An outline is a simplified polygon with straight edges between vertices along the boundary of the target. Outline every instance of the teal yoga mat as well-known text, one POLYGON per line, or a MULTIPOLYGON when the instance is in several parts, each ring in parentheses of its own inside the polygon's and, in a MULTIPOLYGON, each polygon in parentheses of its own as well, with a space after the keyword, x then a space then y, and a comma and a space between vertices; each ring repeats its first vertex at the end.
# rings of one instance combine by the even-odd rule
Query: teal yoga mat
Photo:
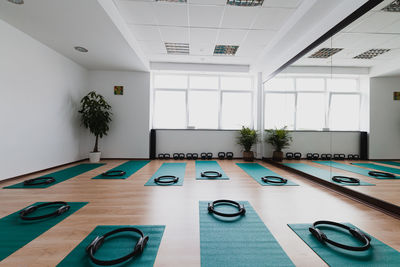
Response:
POLYGON ((149 160, 133 160, 124 163, 110 170, 121 170, 126 172, 126 174, 122 176, 110 177, 102 176, 101 174, 97 176, 92 178, 93 179, 125 179, 129 177, 150 162, 149 160))
POLYGON ((148 181, 145 185, 146 186, 182 186, 183 184, 185 173, 186 163, 163 163, 162 165, 157 171, 148 181), (169 184, 165 185, 155 184, 154 179, 158 177, 164 175, 171 175, 175 176, 179 178, 178 182, 173 184, 167 185, 169 184))
POLYGON ((297 186, 297 184, 289 180, 288 180, 286 184, 278 184, 266 183, 261 180, 261 177, 268 176, 276 176, 285 178, 281 176, 272 171, 265 167, 257 163, 236 163, 236 165, 240 167, 243 170, 256 181, 260 184, 264 186, 297 186))
MULTIPOLYGON (((1 261, 39 236, 87 204, 87 202, 67 202, 71 207, 69 211, 58 216, 36 221, 24 221, 19 218, 19 211, 18 211, 0 219, 0 261, 1 261)), ((38 209, 34 216, 44 214, 54 210, 54 207, 38 209)), ((38 202, 34 204, 39 204, 44 202, 38 202)))
MULTIPOLYGON (((124 263, 119 264, 114 266, 139 266, 146 267, 153 266, 155 261, 165 228, 163 225, 126 225, 128 226, 120 225, 109 225, 105 226, 98 226, 56 266, 64 267, 80 267, 99 266, 92 263, 86 253, 85 249, 93 240, 96 237, 118 228, 129 227, 135 227, 141 230, 145 235, 149 236, 148 242, 142 254, 124 263)), ((138 234, 126 232, 128 233, 120 233, 107 239, 106 240, 103 245, 96 253, 96 257, 100 259, 115 259, 130 253, 134 247, 133 242, 137 241, 138 234)))
POLYGON ((340 169, 351 172, 363 175, 371 178, 380 179, 396 179, 400 178, 400 177, 392 178, 378 177, 372 176, 368 174, 369 170, 365 169, 350 165, 339 163, 332 161, 312 161, 314 162, 323 165, 340 169))
MULTIPOLYGON (((310 233, 308 229, 312 224, 289 224, 288 226, 325 262, 330 266, 384 266, 388 267, 391 266, 399 266, 400 262, 400 253, 394 249, 371 236, 371 248, 366 251, 358 252, 349 251, 334 247, 320 242, 310 233)), ((328 226, 319 226, 329 238, 336 241, 350 245, 359 246, 361 243, 350 236, 347 231, 328 226)), ((346 225, 354 227, 354 226, 346 222, 346 225)))
POLYGON ((341 186, 374 186, 374 184, 369 183, 361 181, 360 180, 360 185, 350 184, 340 183, 336 182, 331 179, 334 176, 343 176, 343 174, 336 173, 332 172, 302 163, 284 163, 284 165, 297 170, 308 174, 319 178, 341 186))
MULTIPOLYGON (((209 213, 207 209, 209 201, 199 201, 200 228, 201 267, 240 266, 294 266, 289 258, 276 240, 251 206, 249 202, 245 201, 239 201, 246 207, 246 213, 244 216, 229 218, 219 217, 209 213)), ((238 212, 233 206, 225 205, 218 205, 218 211, 229 212, 238 212)))
POLYGON ((30 189, 31 188, 46 188, 57 184, 74 177, 104 165, 106 164, 99 163, 91 164, 83 163, 85 164, 81 164, 71 167, 52 173, 41 176, 39 177, 51 177, 55 178, 56 181, 50 184, 46 184, 30 186, 24 186, 23 182, 9 186, 3 188, 11 189, 24 188, 30 189))
POLYGON ((229 178, 224 172, 220 166, 216 161, 197 161, 195 162, 196 172, 196 179, 199 180, 229 180, 229 178), (205 172, 203 171, 217 171, 221 173, 223 177, 213 178, 201 177, 201 172, 205 172))
POLYGON ((379 171, 386 172, 394 174, 400 174, 400 169, 398 168, 394 168, 380 165, 369 163, 351 163, 354 165, 367 168, 370 169, 378 170, 379 171))
POLYGON ((400 167, 400 162, 388 161, 377 161, 375 162, 389 165, 397 166, 400 167))

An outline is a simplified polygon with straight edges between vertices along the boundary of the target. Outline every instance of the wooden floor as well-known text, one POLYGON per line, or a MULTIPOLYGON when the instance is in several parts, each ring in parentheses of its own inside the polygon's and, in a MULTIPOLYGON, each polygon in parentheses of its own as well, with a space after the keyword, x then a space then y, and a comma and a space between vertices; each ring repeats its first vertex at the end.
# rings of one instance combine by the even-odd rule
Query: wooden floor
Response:
MULTIPOLYGON (((231 180, 201 181, 195 180, 195 168, 194 161, 187 161, 186 175, 183 186, 165 187, 143 186, 164 161, 155 160, 150 163, 126 180, 92 180, 91 178, 124 162, 123 160, 106 160, 106 165, 46 189, 1 189, 0 200, 0 218, 37 201, 86 201, 90 203, 1 262, 1 266, 54 266, 59 262, 98 225, 139 225, 144 224, 167 225, 154 266, 200 266, 200 254, 198 200, 214 200, 224 198, 249 201, 258 214, 296 266, 327 266, 286 224, 290 223, 311 223, 316 220, 325 219, 352 223, 389 245, 400 251, 400 221, 315 184, 300 176, 277 168, 262 162, 258 162, 300 185, 277 187, 260 185, 234 164, 241 161, 218 161, 231 180)), ((1 187, 38 176, 38 174, 11 181, 3 182, 1 187)), ((388 190, 387 194, 395 201, 399 191, 388 190)), ((379 180, 366 180, 378 184, 379 180)), ((374 190, 366 186, 364 190, 374 190)), ((385 195, 383 188, 380 194, 385 195)), ((55 169, 39 175, 55 171, 55 169)))

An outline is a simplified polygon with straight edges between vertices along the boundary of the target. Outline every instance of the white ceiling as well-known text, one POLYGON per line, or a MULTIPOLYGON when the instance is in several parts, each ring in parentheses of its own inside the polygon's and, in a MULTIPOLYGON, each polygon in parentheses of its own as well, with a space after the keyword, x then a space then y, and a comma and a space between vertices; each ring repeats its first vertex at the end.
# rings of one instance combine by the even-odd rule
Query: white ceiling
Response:
POLYGON ((397 68, 400 68, 400 13, 392 12, 385 12, 380 10, 394 0, 385 0, 385 1, 350 25, 330 39, 320 45, 294 64, 296 66, 329 66, 331 65, 339 67, 368 67, 372 69, 381 65, 385 65, 392 61, 398 61, 397 68), (340 48, 344 49, 330 58, 322 59, 309 58, 310 55, 322 48, 330 48, 328 47, 340 48), (372 59, 354 59, 354 57, 370 49, 375 49, 373 48, 391 49, 391 51, 378 56, 372 59))
POLYGON ((235 7, 226 5, 226 0, 190 0, 186 3, 155 2, 154 0, 114 0, 118 10, 136 38, 140 43, 143 50, 151 62, 163 62, 217 63, 222 64, 251 64, 275 36, 280 29, 287 23, 304 0, 265 0, 262 7, 235 7), (167 54, 164 42, 181 43, 189 43, 190 49, 190 55, 177 55, 167 54), (213 56, 214 48, 216 44, 235 45, 239 46, 236 56, 213 56))

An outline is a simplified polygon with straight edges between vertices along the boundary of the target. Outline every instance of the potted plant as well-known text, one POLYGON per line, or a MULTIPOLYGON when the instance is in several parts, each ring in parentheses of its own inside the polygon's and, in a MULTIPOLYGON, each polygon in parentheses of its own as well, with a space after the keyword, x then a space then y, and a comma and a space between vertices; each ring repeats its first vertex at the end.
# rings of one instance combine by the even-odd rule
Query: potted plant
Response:
POLYGON ((101 153, 98 149, 98 139, 106 135, 109 129, 109 124, 111 121, 111 107, 106 101, 103 96, 93 91, 82 98, 81 103, 81 109, 78 111, 81 115, 81 121, 84 126, 89 129, 91 133, 95 136, 95 143, 93 151, 89 155, 90 162, 100 162, 101 153))
POLYGON ((274 129, 266 130, 267 135, 265 139, 265 141, 273 146, 275 150, 273 153, 273 155, 272 159, 275 161, 282 161, 283 159, 283 154, 282 149, 289 147, 292 140, 292 138, 290 135, 289 131, 286 130, 286 126, 280 129, 274 129))
POLYGON ((242 126, 242 128, 239 132, 239 135, 237 139, 237 143, 243 147, 243 159, 246 161, 253 161, 254 159, 254 153, 251 149, 253 145, 257 143, 259 140, 259 136, 257 131, 253 129, 251 129, 247 127, 242 126))

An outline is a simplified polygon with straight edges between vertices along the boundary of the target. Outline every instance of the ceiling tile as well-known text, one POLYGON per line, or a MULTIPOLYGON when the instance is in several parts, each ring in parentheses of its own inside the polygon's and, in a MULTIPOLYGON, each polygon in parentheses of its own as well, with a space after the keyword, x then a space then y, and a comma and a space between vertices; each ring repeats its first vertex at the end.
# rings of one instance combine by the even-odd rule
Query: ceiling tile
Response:
POLYGON ((139 41, 141 47, 145 53, 149 55, 154 54, 166 54, 166 50, 165 46, 162 42, 152 41, 139 41))
POLYGON ((202 5, 204 6, 196 5, 189 5, 189 22, 191 27, 210 27, 215 28, 219 27, 221 19, 223 14, 224 8, 223 6, 210 6, 202 5))
POLYGON ((188 26, 188 18, 187 5, 185 4, 163 3, 159 2, 161 3, 153 3, 155 15, 158 21, 159 26, 160 25, 177 26, 188 26))
POLYGON ((195 4, 208 5, 212 5, 225 6, 227 1, 225 0, 188 0, 188 3, 191 4, 195 4))
POLYGON ((160 41, 162 40, 158 26, 140 25, 130 25, 130 28, 133 34, 137 40, 142 41, 146 40, 147 41, 151 40, 156 41, 160 41))
POLYGON ((262 8, 255 22, 252 27, 252 29, 259 29, 278 30, 287 22, 290 16, 294 13, 295 9, 275 8, 262 8))
POLYGON ((391 33, 400 33, 400 17, 399 15, 399 20, 398 20, 394 23, 388 26, 381 29, 380 32, 391 33))
POLYGON ((304 1, 302 0, 264 0, 263 7, 274 7, 291 8, 296 8, 304 1))
POLYGON ((141 2, 121 0, 116 2, 117 6, 121 14, 125 21, 129 24, 156 24, 155 14, 152 7, 152 3, 148 2, 141 2))
POLYGON ((217 40, 217 44, 220 45, 226 44, 227 45, 240 45, 246 36, 248 30, 235 30, 225 29, 221 29, 218 36, 217 40))
POLYGON ((245 44, 251 44, 255 46, 260 45, 267 45, 273 38, 276 33, 275 31, 261 30, 249 30, 247 35, 244 41, 245 44))
POLYGON ((262 8, 258 7, 245 7, 227 6, 224 13, 221 27, 223 28, 238 29, 248 29, 251 25, 253 23, 254 19, 262 8))
POLYGON ((183 27, 174 27, 164 26, 160 26, 160 30, 162 39, 164 42, 183 43, 188 43, 189 41, 189 28, 183 27))
POLYGON ((214 45, 215 44, 218 32, 218 29, 200 28, 190 28, 190 42, 193 43, 208 43, 212 45, 214 45))
POLYGON ((353 27, 350 31, 353 32, 367 32, 371 33, 378 32, 381 30, 397 21, 399 19, 399 15, 398 13, 386 12, 374 12, 374 13, 353 27))
POLYGON ((212 56, 214 51, 214 45, 209 43, 190 43, 190 54, 193 55, 207 55, 212 56))

